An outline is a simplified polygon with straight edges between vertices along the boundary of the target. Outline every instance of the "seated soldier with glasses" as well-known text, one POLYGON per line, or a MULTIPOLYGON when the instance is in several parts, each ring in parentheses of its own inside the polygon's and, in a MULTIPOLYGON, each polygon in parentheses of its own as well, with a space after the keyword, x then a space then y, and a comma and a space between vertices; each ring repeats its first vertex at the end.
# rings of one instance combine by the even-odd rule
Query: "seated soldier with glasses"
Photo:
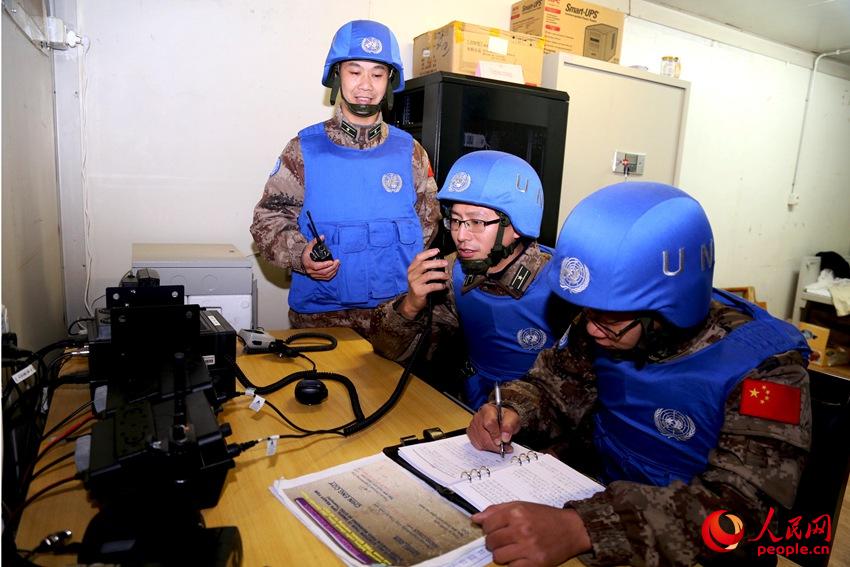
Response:
POLYGON ((462 388, 464 401, 474 409, 486 401, 495 383, 518 379, 528 370, 541 350, 551 346, 564 329, 556 330, 551 321, 569 321, 563 314, 563 302, 555 302, 545 279, 552 250, 537 243, 543 211, 543 189, 536 173, 528 163, 513 155, 496 151, 478 151, 463 156, 454 164, 437 196, 443 210, 443 224, 450 232, 458 252, 445 259, 440 258, 438 249, 432 248, 418 254, 408 268, 408 292, 375 310, 372 320, 372 340, 375 351, 390 359, 402 361, 410 356, 419 335, 425 331, 426 319, 423 314, 432 293, 432 349, 442 341, 464 340, 469 359, 462 388), (560 314, 551 313, 552 304, 562 309, 560 314))

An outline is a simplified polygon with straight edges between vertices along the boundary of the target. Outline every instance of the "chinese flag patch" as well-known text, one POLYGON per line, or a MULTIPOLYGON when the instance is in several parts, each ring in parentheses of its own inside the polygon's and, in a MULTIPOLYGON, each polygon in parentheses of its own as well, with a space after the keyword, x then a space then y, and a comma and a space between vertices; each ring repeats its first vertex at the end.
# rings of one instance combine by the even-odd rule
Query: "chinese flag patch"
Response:
POLYGON ((801 392, 799 388, 765 381, 750 379, 744 379, 742 386, 740 413, 744 415, 748 415, 791 424, 799 424, 801 405, 801 392))

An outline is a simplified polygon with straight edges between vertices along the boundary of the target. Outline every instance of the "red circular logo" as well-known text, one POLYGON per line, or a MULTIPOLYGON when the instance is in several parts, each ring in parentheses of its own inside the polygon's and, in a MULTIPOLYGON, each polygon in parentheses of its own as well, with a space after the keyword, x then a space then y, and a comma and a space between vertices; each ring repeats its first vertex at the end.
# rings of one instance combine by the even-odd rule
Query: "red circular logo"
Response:
POLYGON ((710 514, 703 522, 701 532, 704 543, 711 550, 722 553, 734 550, 743 537, 743 523, 740 518, 732 514, 727 514, 725 510, 719 510, 710 514), (721 525, 721 519, 726 518, 724 525, 721 525))

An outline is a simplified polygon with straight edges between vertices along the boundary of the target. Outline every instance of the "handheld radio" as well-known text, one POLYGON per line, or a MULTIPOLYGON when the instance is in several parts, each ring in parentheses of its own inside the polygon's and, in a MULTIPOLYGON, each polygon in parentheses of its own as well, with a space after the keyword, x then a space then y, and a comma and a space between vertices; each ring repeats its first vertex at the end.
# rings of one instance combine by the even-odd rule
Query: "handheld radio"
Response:
POLYGON ((313 220, 310 211, 305 211, 308 219, 308 224, 313 237, 317 240, 309 255, 311 259, 317 262, 328 261, 333 260, 333 257, 330 251, 324 242, 320 237, 313 220))

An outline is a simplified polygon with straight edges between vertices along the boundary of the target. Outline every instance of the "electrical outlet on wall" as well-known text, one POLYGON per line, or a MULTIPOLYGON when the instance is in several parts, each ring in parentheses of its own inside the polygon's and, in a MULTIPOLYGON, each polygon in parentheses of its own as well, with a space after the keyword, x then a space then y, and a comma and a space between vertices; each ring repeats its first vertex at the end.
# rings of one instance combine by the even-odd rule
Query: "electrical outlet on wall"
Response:
POLYGON ((643 175, 645 167, 646 154, 642 153, 626 152, 617 150, 615 152, 612 164, 612 171, 616 173, 635 175, 643 175))

